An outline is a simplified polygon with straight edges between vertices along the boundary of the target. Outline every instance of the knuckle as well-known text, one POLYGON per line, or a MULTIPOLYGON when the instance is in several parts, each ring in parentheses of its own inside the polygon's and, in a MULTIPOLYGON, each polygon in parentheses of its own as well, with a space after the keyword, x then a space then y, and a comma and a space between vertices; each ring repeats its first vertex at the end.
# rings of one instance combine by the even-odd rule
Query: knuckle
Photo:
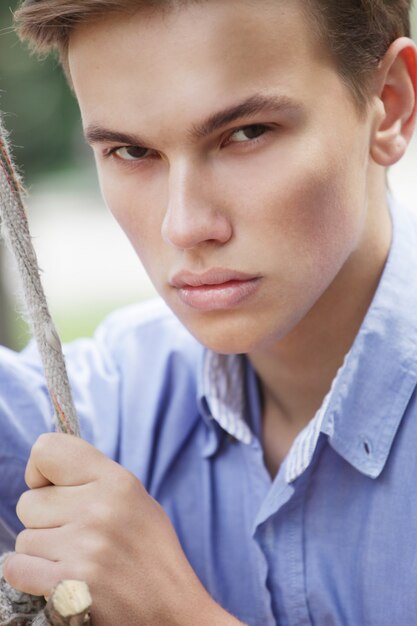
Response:
POLYGON ((20 521, 25 525, 27 525, 28 519, 28 512, 31 507, 32 495, 32 491, 25 491, 20 497, 17 503, 16 508, 16 514, 20 521))
POLYGON ((104 535, 97 535, 89 542, 85 552, 85 560, 90 570, 89 574, 92 579, 94 570, 94 577, 99 578, 101 577, 100 573, 103 569, 107 569, 109 564, 112 560, 112 547, 110 543, 104 535))
POLYGON ((140 489, 140 483, 134 474, 126 470, 125 470, 119 478, 116 485, 117 491, 123 499, 130 497, 132 495, 137 494, 140 489))
POLYGON ((108 542, 105 535, 95 529, 94 530, 90 529, 88 532, 79 533, 77 543, 77 554, 83 556, 83 558, 93 562, 100 561, 103 555, 107 552, 108 546, 108 542))
POLYGON ((147 493, 145 489, 140 481, 137 477, 136 475, 131 472, 126 470, 126 476, 128 485, 136 492, 141 491, 139 492, 146 493, 147 493))
POLYGON ((25 529, 18 534, 16 540, 15 545, 15 549, 16 553, 26 553, 30 552, 31 544, 32 546, 31 536, 32 534, 29 530, 25 529))
POLYGON ((120 475, 116 486, 115 484, 116 491, 116 495, 120 493, 119 500, 126 501, 131 498, 133 499, 144 498, 148 497, 148 494, 144 487, 136 475, 126 469, 122 468, 122 474, 120 475))
POLYGON ((53 432, 46 432, 39 435, 32 447, 31 452, 31 457, 36 460, 49 456, 53 453, 57 454, 58 447, 62 452, 62 447, 64 443, 64 439, 62 439, 66 436, 61 433, 53 432))
POLYGON ((32 447, 32 452, 36 454, 42 454, 46 450, 50 449, 52 443, 51 439, 54 435, 54 433, 44 433, 39 436, 35 442, 32 447))
POLYGON ((115 515, 115 509, 113 505, 106 501, 101 500, 97 500, 91 504, 88 514, 88 519, 91 525, 98 528, 105 526, 114 519, 115 515))

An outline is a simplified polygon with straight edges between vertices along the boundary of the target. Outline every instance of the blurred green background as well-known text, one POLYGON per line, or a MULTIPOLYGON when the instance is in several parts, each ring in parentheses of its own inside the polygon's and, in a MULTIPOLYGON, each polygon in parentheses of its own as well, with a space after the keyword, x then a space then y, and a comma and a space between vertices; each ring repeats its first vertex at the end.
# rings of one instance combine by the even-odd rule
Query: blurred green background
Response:
POLYGON ((8 113, 6 123, 12 134, 15 157, 30 181, 48 171, 73 166, 74 155, 80 147, 79 128, 79 116, 75 100, 69 90, 62 72, 56 61, 50 57, 42 62, 29 54, 27 49, 21 45, 11 28, 12 18, 12 10, 17 4, 3 0, 0 7, 0 109, 8 113))
MULTIPOLYGON (((0 0, 0 110, 5 114, 4 121, 10 133, 14 156, 29 192, 28 213, 35 246, 43 273, 42 278, 52 313, 63 340, 67 341, 80 336, 90 335, 104 316, 117 307, 152 296, 154 292, 137 259, 102 203, 97 185, 92 154, 83 139, 78 108, 58 62, 53 58, 40 59, 32 55, 19 41, 12 28, 12 12, 18 5, 17 0, 0 0)), ((18 313, 20 309, 18 279, 4 246, 0 243, 0 343, 15 348, 25 345, 29 336, 27 328, 18 313)))
MULTIPOLYGON (((5 122, 11 134, 15 158, 30 190, 29 213, 34 239, 44 272, 44 284, 58 329, 64 340, 70 340, 78 336, 91 334, 102 317, 116 307, 151 296, 153 291, 133 253, 102 205, 96 183, 92 159, 81 135, 78 108, 57 61, 51 58, 41 61, 29 54, 27 49, 19 42, 12 28, 12 12, 18 4, 10 0, 2 0, 0 7, 0 110, 6 113, 5 122)), ((27 332, 16 311, 16 277, 1 247, 0 312, 0 342, 16 349, 27 342, 27 332)), ((409 160, 401 174, 400 185, 404 188, 409 183, 409 194, 414 193, 417 168, 409 160)), ((413 10, 414 35, 417 33, 417 8, 413 10)))

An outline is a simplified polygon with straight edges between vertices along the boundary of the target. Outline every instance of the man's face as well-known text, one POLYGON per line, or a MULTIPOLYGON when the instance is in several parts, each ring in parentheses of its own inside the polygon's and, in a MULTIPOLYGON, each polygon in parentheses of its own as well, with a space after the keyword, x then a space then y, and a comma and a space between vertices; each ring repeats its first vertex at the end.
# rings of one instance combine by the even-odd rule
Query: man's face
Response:
POLYGON ((78 28, 70 40, 70 69, 84 124, 95 153, 101 186, 106 202, 130 240, 162 297, 187 327, 203 343, 220 352, 248 352, 273 345, 297 325, 356 254, 362 240, 366 212, 370 125, 368 118, 360 119, 348 92, 320 45, 313 40, 307 19, 295 1, 212 0, 164 12, 138 12, 133 16, 114 17, 78 28))

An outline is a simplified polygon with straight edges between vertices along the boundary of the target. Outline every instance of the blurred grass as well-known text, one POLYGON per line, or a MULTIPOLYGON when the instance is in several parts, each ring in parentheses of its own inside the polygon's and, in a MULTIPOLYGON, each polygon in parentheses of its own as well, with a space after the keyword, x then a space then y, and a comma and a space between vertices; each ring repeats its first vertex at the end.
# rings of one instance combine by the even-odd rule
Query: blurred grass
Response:
MULTIPOLYGON (((60 312, 52 311, 52 316, 62 343, 67 343, 79 338, 87 337, 91 337, 99 324, 112 312, 117 309, 127 305, 139 302, 140 298, 130 302, 125 301, 121 302, 109 301, 106 303, 101 302, 96 308, 81 308, 78 310, 68 310, 68 312, 60 312)), ((31 338, 31 334, 27 324, 17 312, 13 327, 12 348, 19 351, 25 347, 31 338)))
POLYGON ((78 312, 74 310, 68 312, 68 314, 61 312, 54 312, 53 317, 59 334, 63 342, 68 342, 81 337, 88 337, 92 335, 99 324, 105 317, 113 311, 119 308, 133 303, 133 301, 129 302, 125 301, 121 302, 110 301, 106 303, 101 302, 96 308, 80 309, 78 312))

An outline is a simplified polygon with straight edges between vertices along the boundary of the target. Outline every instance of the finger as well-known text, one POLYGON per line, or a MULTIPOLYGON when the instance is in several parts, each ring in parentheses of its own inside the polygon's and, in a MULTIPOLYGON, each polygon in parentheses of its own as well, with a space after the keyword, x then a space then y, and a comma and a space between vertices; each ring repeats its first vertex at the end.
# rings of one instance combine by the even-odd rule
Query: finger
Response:
POLYGON ((60 527, 78 519, 80 515, 80 511, 88 510, 90 492, 88 485, 84 485, 75 487, 58 487, 54 485, 49 486, 24 492, 19 499, 16 508, 16 514, 25 527, 34 529, 60 527))
POLYGON ((74 436, 60 433, 48 433, 40 436, 32 448, 28 463, 26 468, 25 479, 28 486, 33 489, 51 484, 58 485, 81 485, 95 480, 100 474, 100 468, 108 460, 102 453, 85 441, 74 436))
POLYGON ((16 553, 40 558, 51 561, 62 561, 71 550, 71 546, 68 546, 68 536, 67 527, 62 528, 40 529, 26 529, 19 533, 16 539, 15 548, 16 553))
POLYGON ((52 590, 59 582, 67 577, 60 563, 46 560, 41 558, 14 553, 7 558, 3 568, 3 576, 8 583, 17 590, 26 593, 39 596, 49 596, 52 590))

